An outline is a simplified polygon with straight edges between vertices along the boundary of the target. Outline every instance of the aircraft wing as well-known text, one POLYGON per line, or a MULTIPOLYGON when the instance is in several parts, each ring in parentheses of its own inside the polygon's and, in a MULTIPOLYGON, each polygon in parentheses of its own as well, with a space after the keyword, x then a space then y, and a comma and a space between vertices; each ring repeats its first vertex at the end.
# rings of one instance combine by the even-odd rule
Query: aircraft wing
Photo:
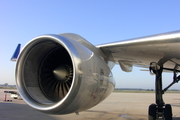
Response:
POLYGON ((119 64, 122 70, 126 72, 131 72, 133 66, 137 66, 145 68, 148 68, 151 62, 162 63, 162 64, 166 62, 166 64, 164 64, 164 67, 169 68, 174 68, 175 64, 180 64, 180 31, 174 31, 176 32, 172 32, 161 34, 144 37, 133 39, 115 42, 111 43, 95 46, 101 49, 106 55, 108 60, 113 61, 119 64))

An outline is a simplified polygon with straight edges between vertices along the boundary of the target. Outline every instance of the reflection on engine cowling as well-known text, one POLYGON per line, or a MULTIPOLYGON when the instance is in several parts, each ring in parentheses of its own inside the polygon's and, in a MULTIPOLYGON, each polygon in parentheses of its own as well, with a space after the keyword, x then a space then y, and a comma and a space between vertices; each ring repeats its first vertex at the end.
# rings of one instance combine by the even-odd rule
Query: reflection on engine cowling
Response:
POLYGON ((17 62, 16 69, 16 83, 20 94, 27 104, 39 111, 52 114, 65 114, 82 111, 90 108, 96 105, 106 98, 110 94, 114 88, 115 84, 113 77, 110 70, 107 65, 107 61, 105 61, 103 53, 88 42, 83 38, 75 34, 63 34, 59 35, 43 35, 36 38, 29 42, 24 48, 20 54, 17 62))

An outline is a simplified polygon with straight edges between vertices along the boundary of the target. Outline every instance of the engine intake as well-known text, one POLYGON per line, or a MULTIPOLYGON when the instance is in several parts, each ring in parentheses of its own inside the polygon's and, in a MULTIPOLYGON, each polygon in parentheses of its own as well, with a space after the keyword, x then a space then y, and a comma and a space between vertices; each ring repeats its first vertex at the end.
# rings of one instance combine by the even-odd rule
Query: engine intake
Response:
POLYGON ((65 114, 75 112, 77 112, 88 109, 94 106, 100 102, 108 96, 114 88, 114 81, 110 71, 105 61, 100 57, 102 55, 96 55, 97 53, 90 49, 95 47, 89 44, 89 43, 79 36, 74 34, 69 34, 69 38, 67 33, 65 36, 61 35, 46 35, 40 36, 34 39, 27 44, 21 52, 18 59, 16 67, 16 83, 20 94, 26 103, 37 110, 47 113, 56 114, 65 114), (80 37, 82 43, 78 42, 80 37), (87 46, 81 44, 85 42, 87 46), (75 36, 74 40, 71 36, 75 36), (96 96, 96 100, 93 98, 96 96))

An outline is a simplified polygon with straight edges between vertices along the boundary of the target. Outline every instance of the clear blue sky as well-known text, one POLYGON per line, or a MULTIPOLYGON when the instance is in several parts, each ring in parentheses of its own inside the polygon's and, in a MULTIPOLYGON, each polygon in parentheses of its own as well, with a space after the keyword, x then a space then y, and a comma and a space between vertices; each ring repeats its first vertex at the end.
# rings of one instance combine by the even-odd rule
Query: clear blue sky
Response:
MULTIPOLYGON (((1 58, 0 67, 0 84, 7 83, 11 84, 15 84, 14 70, 16 62, 11 62, 10 59, 18 43, 21 43, 23 47, 27 42, 37 36, 44 34, 53 34, 64 33, 69 32, 78 34, 82 36, 90 42, 95 45, 117 41, 126 39, 133 38, 167 32, 178 30, 180 30, 180 0, 172 0, 174 1, 166 0, 151 0, 147 1, 143 0, 111 0, 113 1, 105 0, 44 0, 1 0, 0 9, 0 54, 1 58)), ((154 88, 154 76, 152 76, 147 72, 143 72, 139 71, 139 68, 134 68, 134 71, 132 73, 128 73, 122 72, 119 66, 117 66, 113 69, 113 73, 116 80, 116 87, 127 88, 129 87, 134 88, 154 88)), ((172 74, 166 74, 164 78, 166 84, 172 81, 172 74)), ((180 88, 179 84, 172 88, 180 88)))

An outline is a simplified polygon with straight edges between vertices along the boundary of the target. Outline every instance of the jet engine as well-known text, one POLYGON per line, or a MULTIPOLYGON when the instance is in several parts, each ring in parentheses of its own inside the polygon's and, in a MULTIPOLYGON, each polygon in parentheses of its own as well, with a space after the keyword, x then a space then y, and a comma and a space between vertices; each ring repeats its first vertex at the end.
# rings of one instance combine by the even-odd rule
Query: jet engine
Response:
POLYGON ((70 113, 83 111, 88 109, 96 105, 105 99, 112 91, 114 89, 115 83, 114 79, 105 59, 105 55, 97 48, 78 35, 68 33, 70 34, 50 35, 44 35, 37 37, 29 42, 22 50, 18 58, 16 66, 16 80, 17 88, 21 96, 26 103, 35 109, 45 113, 54 114, 66 114, 70 113))

